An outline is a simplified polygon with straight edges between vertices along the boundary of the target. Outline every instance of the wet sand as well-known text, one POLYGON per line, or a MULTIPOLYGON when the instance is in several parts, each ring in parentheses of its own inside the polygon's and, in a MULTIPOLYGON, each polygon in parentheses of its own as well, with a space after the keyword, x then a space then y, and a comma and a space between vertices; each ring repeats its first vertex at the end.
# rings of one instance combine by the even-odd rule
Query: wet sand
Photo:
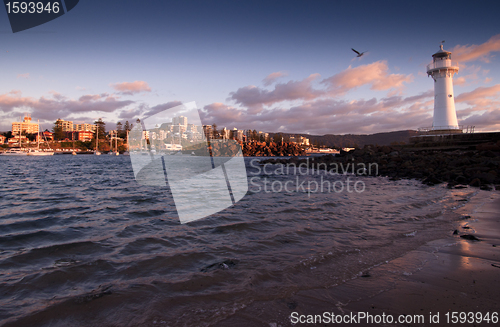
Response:
MULTIPOLYGON (((432 241, 400 257, 373 268, 362 275, 337 286, 325 289, 315 289, 299 291, 290 298, 271 301, 265 301, 253 303, 233 316, 220 322, 219 326, 292 326, 290 315, 295 312, 295 317, 303 316, 303 321, 307 321, 307 315, 322 315, 325 311, 338 315, 348 315, 363 312, 372 315, 391 315, 396 319, 401 315, 423 315, 423 323, 371 323, 364 320, 351 324, 357 326, 438 326, 465 325, 459 323, 447 323, 446 313, 463 312, 500 313, 500 194, 496 192, 481 192, 466 205, 455 211, 464 218, 451 226, 458 230, 458 235, 453 235, 452 229, 447 238, 432 241), (475 235, 480 241, 463 239, 460 235, 475 235), (435 318, 439 313, 439 323, 435 318), (433 324, 430 317, 431 312, 433 316, 433 324)), ((306 325, 348 325, 327 323, 323 319, 322 324, 295 324, 295 326, 306 325)), ((495 326, 493 322, 487 323, 483 321, 475 326, 495 326)))

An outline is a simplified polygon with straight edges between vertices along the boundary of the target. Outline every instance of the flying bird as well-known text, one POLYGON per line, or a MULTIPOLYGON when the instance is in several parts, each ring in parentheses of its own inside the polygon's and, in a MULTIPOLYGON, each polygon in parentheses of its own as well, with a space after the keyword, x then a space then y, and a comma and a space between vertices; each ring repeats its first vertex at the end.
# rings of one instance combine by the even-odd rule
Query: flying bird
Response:
POLYGON ((366 53, 366 51, 364 52, 361 52, 361 53, 356 50, 352 48, 350 49, 357 54, 357 57, 361 57, 364 53, 366 53))

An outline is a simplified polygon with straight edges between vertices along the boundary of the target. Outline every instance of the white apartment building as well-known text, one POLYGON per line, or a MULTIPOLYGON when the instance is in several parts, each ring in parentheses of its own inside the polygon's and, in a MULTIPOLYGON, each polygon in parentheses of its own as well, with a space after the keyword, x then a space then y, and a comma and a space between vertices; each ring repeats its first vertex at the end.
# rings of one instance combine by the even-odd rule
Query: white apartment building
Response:
POLYGON ((13 122, 12 125, 12 135, 17 136, 24 133, 25 134, 30 134, 37 133, 39 128, 39 127, 38 123, 32 123, 31 120, 31 116, 27 113, 22 122, 13 122))

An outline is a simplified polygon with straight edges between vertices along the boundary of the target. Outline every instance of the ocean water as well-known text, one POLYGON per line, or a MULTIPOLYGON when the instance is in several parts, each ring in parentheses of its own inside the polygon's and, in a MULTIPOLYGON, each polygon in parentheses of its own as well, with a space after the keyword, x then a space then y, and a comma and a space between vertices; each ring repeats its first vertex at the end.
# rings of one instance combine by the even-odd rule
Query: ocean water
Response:
POLYGON ((289 297, 299 290, 334 286, 361 275, 369 268, 401 255, 427 241, 447 234, 456 209, 476 193, 473 189, 449 190, 443 185, 429 187, 412 180, 391 181, 386 178, 321 174, 316 171, 304 170, 300 173, 283 172, 273 165, 264 171, 250 158, 245 158, 250 192, 233 206, 206 218, 186 224, 180 224, 169 187, 142 186, 135 182, 129 156, 58 155, 49 157, 0 157, 0 324, 13 325, 68 326, 137 326, 141 325, 212 326, 256 301, 272 300, 289 297), (357 182, 358 191, 316 191, 315 184, 326 181, 338 185, 357 182), (287 181, 289 188, 280 189, 287 181))

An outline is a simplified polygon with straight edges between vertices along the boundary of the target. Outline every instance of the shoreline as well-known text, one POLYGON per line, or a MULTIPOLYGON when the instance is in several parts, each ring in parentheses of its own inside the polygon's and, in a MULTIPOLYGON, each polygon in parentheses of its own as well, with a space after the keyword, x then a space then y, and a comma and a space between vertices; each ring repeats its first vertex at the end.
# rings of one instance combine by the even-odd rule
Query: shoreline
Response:
MULTIPOLYGON (((325 312, 341 315, 357 314, 363 312, 374 316, 391 315, 396 318, 400 315, 423 315, 425 323, 400 324, 396 322, 383 324, 359 322, 352 324, 356 326, 449 326, 458 324, 446 323, 446 312, 463 312, 500 313, 500 301, 498 294, 500 279, 500 206, 500 195, 495 192, 480 191, 465 205, 453 211, 466 219, 449 222, 458 231, 458 235, 453 235, 453 228, 447 237, 430 241, 396 258, 369 269, 363 275, 332 287, 299 291, 290 298, 271 301, 255 302, 221 322, 216 326, 293 326, 336 325, 332 323, 291 323, 290 316, 294 311, 296 316, 321 315, 325 312), (459 237, 463 235, 475 235, 480 241, 469 240, 459 237), (431 312, 435 321, 431 324, 431 312), (435 319, 439 312, 439 324, 435 319)), ((476 325, 494 326, 483 322, 476 325)))

